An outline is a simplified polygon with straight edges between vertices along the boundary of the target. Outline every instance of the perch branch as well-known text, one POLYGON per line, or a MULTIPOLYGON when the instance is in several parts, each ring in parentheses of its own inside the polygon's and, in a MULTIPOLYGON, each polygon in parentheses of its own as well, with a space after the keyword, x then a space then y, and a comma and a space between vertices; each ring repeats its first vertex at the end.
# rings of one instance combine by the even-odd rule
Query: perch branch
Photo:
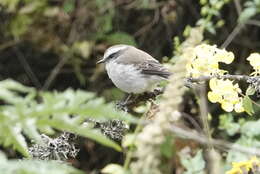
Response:
POLYGON ((260 27, 260 21, 256 20, 249 20, 245 23, 248 25, 254 25, 260 27))
MULTIPOLYGON (((189 77, 185 79, 185 86, 193 88, 199 89, 200 85, 196 83, 208 81, 213 78, 224 79, 234 80, 241 81, 245 81, 255 87, 256 91, 260 91, 258 87, 260 83, 260 76, 255 76, 255 77, 244 75, 233 75, 228 74, 224 75, 219 75, 205 76, 201 76, 197 78, 189 77)), ((138 96, 135 98, 127 102, 128 103, 120 102, 117 104, 118 108, 125 111, 130 109, 136 106, 142 102, 144 102, 150 100, 155 100, 157 96, 162 94, 164 92, 164 88, 160 89, 156 89, 152 92, 147 92, 138 96)))
POLYGON ((260 78, 260 76, 253 77, 245 75, 232 75, 226 74, 228 75, 219 75, 205 76, 201 76, 197 78, 194 78, 190 77, 186 79, 187 81, 187 83, 191 83, 200 82, 207 81, 213 78, 224 79, 235 80, 242 81, 246 81, 256 78, 260 78))
POLYGON ((134 107, 143 102, 145 102, 149 100, 155 100, 157 96, 163 93, 164 92, 164 88, 160 88, 162 89, 156 89, 152 92, 146 92, 140 95, 139 95, 133 99, 129 100, 126 104, 124 101, 120 101, 117 103, 117 107, 122 110, 125 111, 127 111, 134 107))
MULTIPOLYGON (((259 149, 252 147, 247 147, 237 144, 227 142, 223 140, 213 139, 212 137, 211 142, 211 144, 215 147, 220 149, 221 150, 225 149, 229 149, 252 155, 255 155, 260 156, 260 149, 259 149)), ((208 143, 208 139, 207 137, 203 135, 198 133, 197 131, 193 131, 188 129, 187 130, 179 127, 175 125, 171 125, 171 131, 177 136, 181 138, 188 139, 195 141, 201 144, 207 145, 208 143)))

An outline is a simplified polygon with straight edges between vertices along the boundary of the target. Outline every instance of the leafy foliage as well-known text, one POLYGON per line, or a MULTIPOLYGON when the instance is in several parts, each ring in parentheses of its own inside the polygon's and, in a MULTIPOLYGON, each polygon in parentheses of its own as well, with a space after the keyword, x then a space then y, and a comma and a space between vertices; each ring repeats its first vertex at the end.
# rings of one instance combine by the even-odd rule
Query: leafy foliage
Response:
POLYGON ((200 150, 199 150, 194 157, 188 156, 181 156, 181 162, 183 166, 184 166, 187 171, 185 171, 185 174, 192 174, 194 173, 199 174, 203 174, 203 170, 205 167, 205 162, 202 155, 202 151, 200 150))
POLYGON ((219 116, 220 120, 219 129, 224 130, 226 131, 229 136, 232 136, 239 132, 240 126, 239 124, 234 122, 233 119, 232 115, 230 114, 223 114, 219 116))
POLYGON ((130 172, 126 170, 121 166, 117 164, 110 164, 108 165, 104 168, 102 169, 102 173, 109 174, 116 174, 114 173, 121 174, 130 174, 130 172))
POLYGON ((28 160, 7 160, 5 156, 1 153, 0 154, 0 159, 1 163, 0 164, 0 168, 1 174, 47 174, 45 173, 54 174, 82 174, 84 173, 68 165, 53 161, 48 161, 28 160))
POLYGON ((135 120, 129 115, 115 110, 113 104, 106 104, 102 98, 96 98, 94 94, 89 92, 85 92, 80 90, 75 91, 71 89, 69 89, 63 92, 40 92, 37 94, 36 90, 33 88, 26 87, 12 80, 6 80, 1 82, 0 83, 0 98, 5 104, 0 107, 0 142, 5 146, 13 145, 16 149, 24 155, 29 157, 26 140, 23 134, 40 143, 41 139, 38 131, 50 134, 55 132, 54 129, 73 133, 95 140, 100 143, 114 148, 118 150, 122 149, 118 145, 104 136, 98 131, 87 127, 81 124, 88 118, 93 118, 98 120, 117 119, 121 119, 131 121, 135 120))
POLYGON ((238 19, 238 22, 243 23, 247 22, 247 21, 258 13, 260 12, 260 1, 258 0, 254 0, 250 1, 246 1, 244 4, 245 7, 240 15, 238 19))
MULTIPOLYGON (((226 131, 229 136, 234 136, 235 134, 239 135, 238 139, 233 143, 241 145, 248 147, 252 147, 259 148, 260 146, 260 141, 259 137, 260 133, 259 124, 260 120, 252 121, 247 121, 243 118, 240 119, 236 122, 231 114, 227 114, 225 115, 221 115, 220 118, 221 122, 220 123, 219 128, 226 131)), ((227 162, 231 164, 231 162, 238 161, 249 160, 251 157, 251 155, 235 151, 236 150, 229 150, 228 153, 227 158, 227 162)))
POLYGON ((202 26, 204 28, 209 32, 213 34, 216 34, 216 28, 222 27, 223 26, 225 21, 221 19, 219 19, 220 15, 219 11, 223 8, 223 6, 229 2, 229 0, 200 0, 200 3, 202 6, 200 13, 201 13, 202 17, 201 19, 197 21, 197 24, 202 26), (215 24, 213 21, 214 17, 215 18, 217 18, 218 20, 215 24))
POLYGON ((254 112, 253 105, 251 99, 247 96, 246 95, 243 99, 243 106, 246 112, 250 115, 252 115, 254 112))

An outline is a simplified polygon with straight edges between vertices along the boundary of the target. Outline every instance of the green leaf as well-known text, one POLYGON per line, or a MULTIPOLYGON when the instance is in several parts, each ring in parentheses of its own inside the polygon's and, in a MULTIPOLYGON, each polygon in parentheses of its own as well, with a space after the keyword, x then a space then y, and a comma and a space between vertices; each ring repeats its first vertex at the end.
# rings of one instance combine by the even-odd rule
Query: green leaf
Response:
POLYGON ((241 133, 247 136, 248 137, 252 137, 259 136, 260 134, 260 120, 256 120, 258 121, 248 121, 241 126, 241 133))
POLYGON ((5 88, 11 90, 22 92, 33 92, 34 90, 33 88, 27 87, 17 82, 10 79, 6 79, 6 80, 1 81, 0 86, 0 88, 5 88))
POLYGON ((63 5, 63 10, 67 13, 68 13, 72 12, 75 8, 75 1, 73 0, 65 0, 64 4, 63 5))
MULTIPOLYGON (((21 124, 13 122, 11 121, 15 118, 14 117, 10 115, 10 116, 0 112, 0 144, 3 144, 5 148, 6 147, 11 146, 15 149, 17 150, 23 155, 27 157, 29 157, 29 154, 27 144, 24 137, 21 132, 22 129, 21 124)), ((6 112, 8 112, 7 110, 6 112)))
POLYGON ((106 174, 130 174, 130 172, 126 170, 121 166, 117 164, 110 164, 108 165, 100 171, 103 173, 106 174))
POLYGON ((19 9, 19 14, 30 14, 38 10, 43 7, 44 7, 45 3, 44 1, 33 1, 31 2, 26 4, 22 7, 19 9))
POLYGON ((224 114, 220 115, 220 123, 218 128, 222 130, 225 130, 226 131, 228 135, 232 136, 239 132, 240 126, 240 124, 234 122, 233 120, 233 116, 229 113, 228 114, 224 114))
POLYGON ((203 158, 202 151, 203 150, 199 150, 194 157, 189 156, 188 154, 182 155, 180 154, 181 163, 185 168, 187 171, 186 170, 185 174, 196 174, 194 173, 198 174, 202 174, 204 173, 203 170, 205 168, 205 164, 206 164, 203 158))
POLYGON ((47 174, 45 173, 52 174, 83 174, 85 173, 81 171, 72 167, 72 166, 67 165, 60 162, 55 161, 51 161, 27 160, 6 160, 6 159, 2 153, 0 155, 1 162, 0 167, 1 174, 47 174), (3 162, 2 160, 3 158, 4 160, 3 162))
POLYGON ((21 35, 25 34, 28 30, 30 25, 32 24, 33 20, 29 15, 17 15, 10 21, 9 26, 9 31, 15 38, 19 38, 21 35))
POLYGON ((0 160, 2 164, 6 162, 7 160, 7 159, 3 152, 0 151, 0 160))
POLYGON ((125 148, 130 147, 135 145, 136 135, 134 134, 128 134, 126 135, 125 135, 122 142, 122 146, 125 148))
POLYGON ((238 19, 239 24, 240 23, 244 23, 248 21, 247 20, 254 16, 255 14, 256 16, 257 10, 253 5, 253 7, 249 7, 244 9, 240 15, 238 19))
POLYGON ((1 0, 0 3, 3 7, 7 8, 8 13, 9 12, 13 12, 16 11, 18 5, 20 1, 21 0, 1 0))
POLYGON ((63 92, 39 92, 36 97, 36 90, 33 88, 29 88, 11 80, 7 80, 5 81, 0 81, 0 98, 3 104, 0 107, 0 143, 6 147, 8 146, 12 146, 25 156, 29 156, 28 151, 27 144, 25 140, 25 136, 39 144, 41 143, 40 132, 49 133, 47 134, 55 133, 56 130, 66 131, 89 138, 97 142, 120 151, 121 151, 121 147, 113 141, 109 139, 96 130, 92 128, 84 126, 83 122, 90 118, 95 119, 98 121, 106 121, 111 119, 124 120, 131 122, 135 122, 138 120, 128 114, 121 111, 117 111, 112 103, 105 103, 104 98, 97 98, 94 93, 77 90, 68 89, 63 92))
POLYGON ((250 86, 249 86, 246 91, 246 94, 247 96, 254 95, 256 91, 254 87, 250 86))
POLYGON ((251 99, 247 96, 246 95, 243 99, 243 106, 246 112, 250 115, 251 115, 255 112, 254 111, 251 99))
POLYGON ((114 44, 126 44, 130 45, 137 46, 136 42, 133 36, 130 35, 124 32, 118 32, 111 34, 105 37, 105 40, 111 44, 113 45, 114 44))
POLYGON ((173 145, 173 137, 171 136, 166 136, 165 139, 166 140, 162 143, 160 148, 162 155, 170 159, 173 155, 174 151, 173 147, 172 143, 173 145))
POLYGON ((89 41, 80 41, 82 42, 77 41, 79 42, 74 42, 72 48, 75 53, 81 56, 85 59, 88 59, 91 53, 92 53, 91 50, 92 52, 93 43, 89 41))
POLYGON ((113 28, 112 19, 113 21, 113 15, 114 14, 110 13, 108 14, 107 14, 101 17, 97 18, 97 22, 99 25, 99 30, 101 30, 97 32, 97 39, 100 39, 104 37, 105 33, 110 32, 113 28))

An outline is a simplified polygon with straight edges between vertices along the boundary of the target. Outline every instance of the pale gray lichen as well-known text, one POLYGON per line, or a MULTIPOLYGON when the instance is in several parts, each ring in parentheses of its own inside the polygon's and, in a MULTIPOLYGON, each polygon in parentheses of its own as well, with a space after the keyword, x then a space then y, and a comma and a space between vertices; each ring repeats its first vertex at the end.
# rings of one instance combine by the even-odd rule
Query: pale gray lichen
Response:
POLYGON ((258 97, 260 97, 260 77, 259 76, 257 77, 252 77, 247 80, 247 81, 251 86, 251 87, 255 89, 257 96, 258 97))
POLYGON ((70 133, 65 132, 56 138, 52 138, 44 134, 41 134, 42 142, 41 144, 34 144, 30 147, 29 148, 29 152, 33 158, 41 160, 53 160, 64 161, 71 157, 71 158, 75 158, 80 150, 75 146, 74 140, 75 142, 76 137, 75 135, 70 133))
POLYGON ((128 124, 127 124, 123 121, 115 119, 114 120, 102 121, 97 120, 93 119, 89 119, 83 124, 92 124, 92 127, 95 128, 100 129, 101 133, 108 137, 109 138, 113 140, 119 141, 122 140, 123 137, 129 128, 128 124))
MULTIPOLYGON (((29 152, 33 158, 41 160, 55 160, 64 161, 68 159, 69 158, 75 158, 80 150, 76 148, 76 144, 75 141, 77 136, 71 133, 64 132, 59 136, 56 138, 52 138, 44 134, 41 134, 42 142, 44 143, 40 144, 35 143, 30 147, 29 148, 29 152)), ((83 124, 92 124, 89 127, 100 129, 103 134, 109 138, 118 141, 120 141, 123 137, 126 131, 129 129, 127 124, 120 120, 98 121, 93 119, 89 119, 83 124)))
POLYGON ((123 121, 119 120, 110 120, 112 121, 102 122, 104 123, 99 123, 100 127, 102 133, 108 137, 114 140, 121 140, 126 132, 129 128, 127 124, 126 125, 123 121))

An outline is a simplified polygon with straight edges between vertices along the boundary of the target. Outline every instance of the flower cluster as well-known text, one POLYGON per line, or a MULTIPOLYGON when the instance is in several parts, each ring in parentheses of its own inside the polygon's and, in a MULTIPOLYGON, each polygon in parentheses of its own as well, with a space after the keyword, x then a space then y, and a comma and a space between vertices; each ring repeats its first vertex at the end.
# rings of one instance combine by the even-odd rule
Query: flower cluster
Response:
POLYGON ((218 74, 219 75, 224 74, 226 71, 219 69, 219 62, 224 62, 222 63, 228 64, 232 63, 234 59, 234 54, 231 52, 227 52, 226 50, 217 48, 216 45, 213 46, 205 44, 203 44, 196 46, 193 50, 192 57, 187 65, 187 71, 189 76, 194 77, 198 77, 202 75, 214 75, 218 74))
POLYGON ((254 173, 259 172, 260 162, 256 157, 254 157, 250 160, 241 162, 236 162, 232 163, 232 169, 226 172, 226 174, 237 174, 250 173, 250 172, 254 173))
POLYGON ((258 53, 253 53, 246 59, 251 63, 249 64, 253 67, 254 71, 251 75, 256 75, 254 76, 260 75, 260 54, 258 53))
POLYGON ((218 78, 214 78, 210 80, 209 84, 211 91, 208 92, 208 98, 212 103, 216 103, 217 102, 221 104, 222 109, 223 109, 228 112, 230 112, 234 110, 237 112, 243 112, 244 110, 242 102, 242 97, 239 97, 239 93, 241 93, 241 89, 239 88, 238 84, 233 84, 233 81, 226 79, 228 80, 216 79, 218 78))

